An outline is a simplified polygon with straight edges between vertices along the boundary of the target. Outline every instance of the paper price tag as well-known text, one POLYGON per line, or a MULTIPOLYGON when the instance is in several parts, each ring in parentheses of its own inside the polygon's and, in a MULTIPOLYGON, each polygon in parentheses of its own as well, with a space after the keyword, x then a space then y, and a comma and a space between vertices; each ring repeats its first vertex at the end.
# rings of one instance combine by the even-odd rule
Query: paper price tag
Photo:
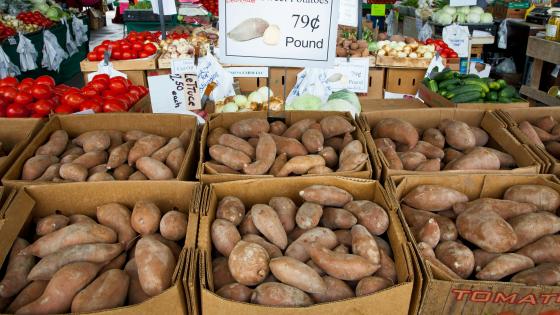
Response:
POLYGON ((194 59, 172 59, 171 62, 171 73, 174 74, 192 73, 196 73, 197 71, 196 67, 194 64, 194 59))
POLYGON ((356 93, 367 93, 369 76, 369 58, 351 58, 348 60, 345 58, 336 58, 335 63, 335 67, 327 70, 327 76, 329 84, 333 90, 347 89, 356 93))
POLYGON ((200 95, 198 87, 197 76, 193 74, 173 74, 169 75, 164 75, 147 77, 150 89, 150 96, 152 104, 152 109, 154 113, 172 113, 185 114, 193 110, 201 109, 200 95))
POLYGON ((229 68, 225 68, 225 70, 232 74, 233 77, 267 77, 269 76, 269 68, 267 67, 227 67, 229 68))
POLYGON ((340 0, 339 13, 339 25, 345 25, 353 27, 357 27, 358 19, 358 1, 354 0, 340 0))
POLYGON ((373 16, 380 16, 385 17, 386 5, 384 4, 372 4, 371 6, 371 10, 370 15, 373 16))

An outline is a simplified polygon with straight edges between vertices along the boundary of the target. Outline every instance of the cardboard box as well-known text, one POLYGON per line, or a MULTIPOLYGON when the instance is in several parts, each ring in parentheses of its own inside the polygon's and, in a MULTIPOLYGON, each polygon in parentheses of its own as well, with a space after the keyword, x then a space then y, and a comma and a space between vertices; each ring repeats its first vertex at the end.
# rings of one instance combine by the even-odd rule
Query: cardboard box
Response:
POLYGON ((370 67, 369 71, 368 86, 368 90, 366 94, 367 95, 359 96, 360 101, 364 101, 373 100, 383 99, 383 95, 385 78, 385 68, 378 68, 370 67))
MULTIPOLYGON (((167 137, 177 137, 186 129, 192 129, 192 135, 186 151, 186 155, 176 180, 185 180, 191 178, 195 152, 197 148, 195 145, 198 133, 196 119, 192 116, 173 114, 155 114, 123 113, 108 114, 83 115, 70 115, 54 116, 33 139, 1 180, 5 186, 12 187, 19 187, 32 184, 37 184, 38 182, 20 180, 21 173, 24 164, 29 158, 33 156, 37 148, 47 142, 51 134, 55 131, 61 129, 66 130, 71 138, 73 138, 84 132, 94 130, 107 130, 109 129, 125 131, 138 129, 147 132, 167 137)), ((44 184, 48 182, 40 182, 44 184)))
POLYGON ((525 108, 529 107, 529 103, 527 101, 523 102, 503 103, 454 103, 442 96, 430 90, 424 85, 420 84, 418 88, 418 92, 420 97, 428 106, 433 107, 449 107, 467 109, 494 110, 508 108, 525 108))
POLYGON ((202 315, 237 314, 266 314, 270 315, 287 314, 346 314, 371 313, 375 308, 375 314, 408 314, 412 295, 414 275, 414 266, 409 253, 409 248, 405 241, 402 227, 391 206, 386 199, 386 194, 380 184, 376 181, 335 177, 320 177, 312 178, 300 177, 298 178, 281 178, 213 184, 206 188, 207 192, 207 204, 202 211, 200 220, 198 244, 200 267, 200 279, 201 311, 202 315), (394 253, 398 276, 398 284, 394 286, 370 295, 334 302, 318 304, 308 307, 295 308, 291 307, 273 307, 244 303, 240 303, 227 300, 215 294, 214 290, 212 272, 212 246, 210 234, 210 228, 215 216, 215 212, 220 199, 229 195, 237 196, 242 200, 247 208, 256 203, 267 203, 272 196, 284 196, 292 198, 296 203, 300 203, 299 190, 314 184, 332 185, 346 190, 352 193, 355 199, 371 200, 388 210, 391 222, 387 235, 394 253))
POLYGON ((546 173, 560 175, 560 161, 556 158, 546 151, 546 149, 532 144, 523 132, 522 133, 517 124, 525 120, 532 122, 544 116, 551 116, 560 122, 560 108, 556 107, 532 107, 525 109, 507 109, 499 110, 493 113, 496 118, 504 122, 510 132, 515 135, 520 142, 531 148, 531 150, 540 156, 542 156, 544 160, 548 162, 548 167, 541 173, 546 173))
POLYGON ((389 169, 388 162, 382 152, 376 148, 371 131, 380 120, 387 118, 400 118, 409 122, 417 128, 424 130, 428 128, 435 127, 444 119, 452 119, 462 121, 470 125, 482 128, 491 136, 487 146, 495 148, 510 154, 514 157, 519 167, 512 170, 480 171, 474 170, 470 171, 462 170, 437 172, 437 174, 445 174, 450 173, 454 174, 471 173, 499 173, 538 174, 543 167, 540 159, 527 146, 520 143, 516 137, 512 134, 489 113, 481 110, 450 109, 432 109, 411 109, 380 111, 361 114, 359 118, 361 127, 366 135, 370 157, 374 162, 375 173, 384 183, 390 176, 401 175, 413 175, 431 173, 389 169))
MULTIPOLYGON (((421 305, 418 314, 422 315, 445 314, 467 314, 471 315, 502 314, 517 314, 521 315, 538 314, 557 309, 560 286, 530 286, 508 282, 446 279, 438 270, 421 258, 416 247, 416 254, 421 262, 423 281, 421 305)), ((468 174, 442 176, 434 175, 393 177, 387 187, 388 193, 393 195, 393 202, 397 202, 414 187, 423 184, 443 185, 463 192, 472 200, 483 197, 496 198, 501 198, 506 189, 514 185, 523 184, 531 184, 546 185, 560 192, 560 183, 556 177, 548 175, 499 175, 468 174)), ((410 241, 414 239, 400 210, 398 211, 410 241)))
POLYGON ((97 206, 113 202, 121 203, 131 209, 138 200, 149 200, 155 203, 164 212, 176 210, 186 213, 188 217, 187 233, 183 248, 173 275, 173 285, 162 293, 140 304, 92 313, 93 314, 142 314, 151 313, 157 310, 163 314, 192 314, 186 310, 182 280, 183 274, 191 272, 184 263, 187 251, 195 250, 199 215, 198 211, 202 189, 200 184, 192 182, 161 181, 156 183, 148 182, 113 182, 75 183, 55 185, 35 185, 19 190, 1 218, 7 223, 0 228, 0 262, 4 264, 14 241, 18 236, 26 237, 33 235, 34 227, 32 223, 35 219, 44 217, 51 214, 60 213, 65 215, 82 214, 95 218, 97 206))
POLYGON ((388 110, 403 109, 415 109, 428 108, 425 104, 417 99, 413 98, 407 99, 395 99, 365 100, 361 100, 361 105, 362 113, 367 112, 388 110))
POLYGON ((426 69, 419 69, 397 68, 387 68, 386 73, 385 90, 393 93, 408 94, 415 95, 422 84, 421 83, 426 73, 426 69))
MULTIPOLYGON (((202 132, 200 144, 200 156, 198 164, 197 178, 206 184, 213 183, 239 180, 255 178, 272 178, 272 175, 259 175, 229 174, 213 173, 206 167, 205 162, 210 159, 207 144, 207 138, 210 131, 218 127, 222 127, 229 130, 229 127, 234 123, 241 120, 251 118, 258 118, 267 119, 267 112, 242 112, 240 113, 229 113, 215 114, 211 115, 202 132)), ((288 126, 297 121, 307 118, 316 119, 318 122, 321 118, 333 115, 338 115, 342 116, 356 126, 356 130, 352 134, 355 139, 360 140, 365 148, 366 144, 366 139, 359 127, 349 113, 345 112, 299 111, 286 111, 284 112, 275 112, 276 115, 285 121, 288 126)), ((365 170, 354 172, 338 172, 327 174, 331 176, 346 176, 366 179, 371 178, 372 170, 372 165, 368 159, 365 170)), ((306 177, 325 176, 323 175, 301 175, 306 177)))
POLYGON ((40 119, 28 118, 0 118, 0 143, 2 143, 2 148, 7 155, 0 158, 0 177, 4 175, 9 168, 14 162, 39 130, 43 127, 44 121, 40 119))
POLYGON ((87 11, 87 13, 89 21, 89 26, 90 30, 98 30, 103 27, 106 26, 106 18, 105 13, 101 11, 90 7, 87 11))
POLYGON ((131 113, 152 113, 151 99, 149 95, 150 94, 146 95, 142 98, 128 110, 131 113))

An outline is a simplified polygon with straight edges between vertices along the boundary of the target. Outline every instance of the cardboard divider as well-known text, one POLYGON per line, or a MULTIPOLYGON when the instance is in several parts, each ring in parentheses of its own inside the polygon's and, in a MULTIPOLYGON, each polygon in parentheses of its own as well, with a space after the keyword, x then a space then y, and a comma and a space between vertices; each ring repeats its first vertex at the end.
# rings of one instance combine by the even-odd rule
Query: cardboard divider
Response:
MULTIPOLYGON (((267 119, 267 112, 243 112, 241 113, 229 113, 213 114, 205 125, 201 135, 200 146, 199 151, 200 155, 198 164, 197 179, 206 184, 229 181, 240 180, 255 178, 275 178, 271 175, 256 175, 234 174, 212 174, 204 164, 209 158, 207 143, 207 138, 211 130, 218 127, 222 127, 228 129, 234 123, 243 119, 256 118, 267 119)), ((318 121, 325 117, 333 115, 338 115, 343 117, 351 123, 356 129, 352 134, 354 138, 360 141, 366 149, 366 138, 355 121, 348 112, 311 111, 286 111, 284 112, 274 112, 276 120, 281 119, 289 126, 297 121, 308 118, 314 119, 318 121)), ((299 177, 341 176, 345 176, 366 179, 371 178, 372 170, 372 164, 368 158, 365 169, 361 171, 340 172, 336 172, 324 175, 303 175, 299 177)), ((292 176, 288 178, 294 178, 299 176, 292 176)))
POLYGON ((348 314, 370 310, 375 305, 375 314, 408 314, 415 276, 413 262, 403 229, 391 203, 388 202, 388 195, 378 181, 339 177, 299 177, 292 178, 257 179, 213 184, 206 187, 206 207, 201 213, 197 246, 198 250, 201 305, 201 314, 256 314, 265 313, 270 315, 281 314, 348 314), (314 184, 331 185, 344 189, 352 193, 355 200, 372 200, 387 210, 390 218, 390 224, 387 234, 389 242, 393 250, 399 284, 370 295, 327 303, 322 303, 307 307, 274 307, 230 301, 217 295, 213 291, 212 260, 212 245, 210 233, 210 227, 215 218, 216 210, 219 200, 226 196, 231 195, 241 198, 248 210, 255 203, 267 203, 273 196, 285 196, 293 199, 296 204, 300 204, 299 191, 314 184))
POLYGON ((52 184, 52 182, 40 182, 19 180, 20 178, 24 163, 33 156, 37 148, 47 142, 51 134, 55 131, 61 129, 66 130, 71 138, 75 137, 86 131, 99 130, 114 130, 127 131, 136 129, 162 136, 169 137, 178 137, 185 129, 191 129, 191 138, 188 145, 185 149, 186 152, 184 160, 176 178, 178 180, 185 180, 190 179, 193 171, 194 156, 197 149, 196 145, 198 133, 196 118, 192 116, 173 114, 153 114, 131 113, 115 113, 113 114, 78 115, 55 115, 33 139, 10 168, 2 179, 2 183, 6 186, 16 188, 32 184, 52 184))
POLYGON ((0 142, 2 145, 2 149, 7 155, 0 158, 0 177, 4 175, 28 144, 44 125, 44 121, 40 119, 30 118, 0 118, 0 142))
MULTIPOLYGON (((408 238, 413 244, 416 257, 420 262, 423 280, 421 304, 418 314, 422 315, 445 314, 468 314, 472 315, 501 314, 515 314, 522 315, 537 314, 541 312, 556 309, 560 292, 560 286, 531 286, 515 283, 495 281, 461 280, 453 280, 445 279, 440 271, 432 266, 422 258, 417 247, 411 230, 408 226, 399 206, 398 211, 408 238)), ((472 200, 485 197, 492 198, 501 198, 508 188, 515 185, 532 184, 549 186, 560 193, 560 181, 552 175, 528 175, 478 174, 450 175, 432 175, 415 176, 395 176, 388 182, 387 191, 392 197, 394 203, 398 203, 410 190, 419 185, 429 184, 445 186, 463 192, 472 200)))
POLYGON ((149 200, 155 203, 163 213, 172 210, 180 211, 188 214, 188 221, 183 249, 176 265, 173 277, 173 285, 162 293, 139 304, 91 313, 89 314, 144 314, 156 312, 181 315, 192 314, 185 306, 185 296, 182 279, 184 275, 192 272, 185 263, 187 252, 194 250, 198 233, 199 207, 202 187, 199 183, 193 182, 161 181, 157 182, 115 182, 71 183, 55 185, 38 185, 30 186, 20 189, 1 217, 4 224, 0 230, 0 262, 4 264, 14 241, 18 236, 24 237, 29 236, 34 229, 32 222, 37 219, 55 213, 60 213, 65 215, 82 214, 95 218, 97 206, 117 201, 131 209, 138 200, 149 200))
POLYGON ((374 162, 374 168, 377 178, 385 182, 389 177, 397 175, 412 175, 436 173, 441 174, 487 173, 522 174, 537 174, 543 167, 544 162, 526 146, 520 143, 514 135, 510 133, 507 129, 488 112, 481 110, 444 108, 440 109, 432 108, 430 109, 411 109, 379 111, 361 114, 358 120, 361 127, 366 136, 370 157, 374 162), (442 119, 450 119, 462 121, 470 125, 482 128, 489 134, 489 142, 487 146, 503 151, 513 156, 518 165, 518 169, 506 170, 485 171, 477 170, 450 170, 435 172, 422 172, 390 169, 388 162, 382 152, 378 150, 373 140, 372 132, 376 124, 384 118, 399 118, 409 122, 415 127, 423 130, 432 127, 437 127, 442 119))
POLYGON ((431 107, 447 107, 467 109, 493 110, 511 108, 528 108, 530 104, 526 101, 522 102, 502 103, 454 103, 442 96, 428 89, 424 84, 420 84, 418 88, 419 95, 422 100, 431 107))
POLYGON ((377 100, 369 99, 364 100, 360 99, 362 112, 368 112, 384 110, 406 109, 423 108, 429 108, 425 104, 417 99, 375 99, 377 100))

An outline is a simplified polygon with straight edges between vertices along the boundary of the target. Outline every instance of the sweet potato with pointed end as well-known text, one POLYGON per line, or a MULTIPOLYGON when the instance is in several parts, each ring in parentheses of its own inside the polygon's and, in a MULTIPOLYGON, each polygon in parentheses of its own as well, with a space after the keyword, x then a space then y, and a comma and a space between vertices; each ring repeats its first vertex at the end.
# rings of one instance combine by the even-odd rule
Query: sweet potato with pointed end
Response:
POLYGON ((470 128, 475 137, 476 144, 475 145, 479 147, 483 147, 484 146, 488 143, 489 137, 488 133, 482 129, 478 127, 474 126, 470 126, 470 128))
POLYGON ((243 241, 255 243, 262 246, 268 253, 270 258, 274 258, 283 256, 281 250, 275 245, 271 243, 270 243, 263 238, 255 234, 245 234, 242 239, 243 241))
POLYGON ((114 169, 113 173, 113 177, 117 180, 128 180, 129 177, 134 173, 134 169, 130 166, 127 164, 122 164, 122 165, 114 169))
POLYGON ((136 161, 136 165, 137 169, 143 173, 148 179, 153 180, 166 180, 173 179, 174 175, 170 168, 161 162, 150 157, 142 157, 136 161))
POLYGON ((481 280, 496 281, 513 274, 530 268, 534 267, 534 262, 529 258, 525 256, 513 253, 507 253, 498 256, 490 262, 476 274, 476 278, 481 280))
POLYGON ((241 239, 241 237, 238 231, 234 225, 229 221, 222 219, 216 219, 212 224, 211 228, 211 232, 212 242, 217 251, 223 255, 228 257, 235 246, 241 239))
POLYGON ((111 260, 103 266, 99 273, 101 274, 109 270, 114 269, 122 269, 125 265, 127 261, 127 256, 126 252, 124 252, 119 255, 111 260))
POLYGON ((81 155, 85 153, 82 148, 70 142, 69 142, 66 147, 65 151, 62 153, 61 158, 65 157, 69 155, 81 155))
POLYGON ((433 159, 427 160, 419 164, 414 171, 433 172, 440 171, 441 169, 441 161, 438 157, 438 159, 433 159))
POLYGON ((127 160, 129 152, 132 147, 134 143, 132 141, 128 141, 128 142, 122 144, 114 148, 110 153, 107 162, 107 169, 113 169, 117 168, 125 163, 127 160))
POLYGON ((289 127, 287 129, 282 135, 283 137, 292 138, 299 140, 301 139, 304 132, 308 130, 312 125, 316 123, 316 121, 312 119, 303 119, 294 123, 289 127))
POLYGON ((110 203, 97 207, 96 217, 100 223, 113 229, 118 234, 118 240, 124 247, 128 249, 134 239, 138 235, 131 225, 131 211, 125 206, 118 203, 110 203))
POLYGON ((437 158, 442 159, 445 155, 443 150, 431 144, 431 143, 420 140, 417 143, 414 147, 410 149, 411 150, 409 151, 422 153, 426 158, 431 159, 435 159, 437 158))
POLYGON ((389 138, 376 138, 375 140, 374 138, 374 143, 377 148, 377 149, 382 150, 387 148, 391 148, 394 150, 396 150, 396 146, 394 142, 389 138))
POLYGON ((265 279, 269 272, 269 264, 270 258, 266 250, 261 246, 255 243, 242 241, 238 241, 228 258, 228 265, 231 273, 235 280, 240 283, 249 286, 257 285, 265 279))
POLYGON ((182 142, 178 137, 173 137, 175 138, 171 138, 167 144, 160 148, 151 155, 151 157, 161 162, 165 162, 172 151, 178 148, 180 148, 184 147, 183 143, 182 142))
POLYGON ((304 156, 308 154, 308 152, 304 145, 297 140, 297 139, 280 136, 272 135, 271 136, 275 142, 278 153, 286 153, 289 158, 297 156, 304 156))
POLYGON ((108 132, 101 130, 93 130, 95 131, 90 131, 83 133, 76 138, 72 140, 72 143, 76 144, 82 147, 85 152, 102 151, 106 150, 110 147, 111 143, 111 139, 108 132))
POLYGON ((327 288, 326 284, 316 271, 304 263, 296 259, 286 256, 284 257, 273 258, 270 262, 270 270, 275 277, 282 282, 297 288, 305 292, 312 293, 325 293, 327 288))
POLYGON ((269 171, 269 175, 270 174, 274 176, 278 176, 277 175, 285 164, 286 164, 288 159, 286 153, 280 153, 276 158, 269 171))
POLYGON ((222 134, 228 134, 228 132, 225 128, 221 127, 216 127, 211 130, 208 134, 207 141, 207 146, 210 147, 214 145, 219 144, 219 140, 222 134))
POLYGON ((271 242, 278 247, 283 250, 287 247, 287 235, 279 218, 277 213, 270 206, 263 204, 257 204, 252 206, 251 211, 252 220, 259 232, 260 232, 271 242))
POLYGON ((445 166, 444 170, 499 170, 501 166, 500 160, 497 155, 483 147, 476 147, 466 154, 452 161, 445 166))
POLYGON ((367 259, 358 255, 337 253, 324 247, 320 247, 313 244, 308 247, 309 255, 315 264, 325 271, 328 274, 339 279, 351 281, 360 279, 373 274, 379 267, 373 264, 367 259))
POLYGON ((517 236, 511 225, 497 214, 487 204, 482 206, 474 207, 460 214, 457 218, 456 223, 459 234, 465 239, 485 250, 489 252, 498 253, 502 253, 511 250, 517 242, 517 236))
POLYGON ((500 215, 503 219, 507 220, 522 214, 533 212, 537 211, 537 206, 533 204, 513 201, 509 200, 505 200, 489 198, 481 198, 473 201, 468 202, 464 203, 458 203, 453 206, 453 210, 455 214, 459 214, 473 207, 483 205, 488 205, 492 207, 493 211, 500 215))
POLYGON ((18 237, 14 242, 10 251, 8 265, 4 276, 0 283, 0 297, 5 298, 9 298, 14 296, 22 290, 29 283, 28 274, 35 264, 35 259, 33 256, 25 255, 19 255, 20 251, 28 246, 30 244, 25 240, 18 237))
POLYGON ((339 165, 342 165, 346 159, 355 154, 359 154, 364 152, 363 146, 361 142, 358 140, 354 140, 350 142, 342 149, 342 150, 339 156, 339 165))
POLYGON ((334 186, 320 185, 313 185, 306 188, 299 192, 299 194, 305 201, 319 204, 323 206, 342 207, 349 202, 353 200, 353 198, 351 194, 345 190, 334 186))
POLYGON ((323 148, 324 143, 324 139, 323 135, 321 131, 316 129, 307 129, 303 134, 301 138, 302 138, 302 143, 305 147, 309 153, 316 153, 322 150, 323 148))
POLYGON ((468 278, 474 270, 475 264, 475 260, 473 252, 469 248, 462 244, 455 241, 444 241, 435 248, 435 254, 438 259, 457 274, 464 279, 468 278))
POLYGON ((432 211, 436 212, 451 209, 455 203, 464 202, 468 202, 468 197, 464 194, 456 190, 446 187, 438 185, 418 185, 405 195, 403 202, 407 205, 420 210, 432 211))
POLYGON ((239 198, 232 196, 226 196, 219 202, 218 207, 216 211, 216 218, 220 219, 224 219, 232 222, 235 226, 239 225, 242 221, 245 214, 245 207, 243 203, 239 198))
POLYGON ((534 121, 533 125, 545 131, 550 133, 557 124, 553 116, 544 116, 534 121))
POLYGON ((310 294, 316 303, 331 302, 354 297, 355 296, 354 292, 347 283, 339 279, 326 275, 322 277, 327 287, 327 289, 325 293, 310 294))
POLYGON ((49 281, 34 281, 30 283, 21 291, 18 294, 12 302, 5 311, 7 313, 12 314, 22 307, 34 301, 40 297, 43 293, 49 281))
POLYGON ((60 229, 68 225, 70 219, 66 216, 59 214, 53 214, 42 218, 37 222, 36 229, 36 233, 38 236, 42 236, 60 229))
POLYGON ((28 277, 29 280, 50 280, 56 272, 66 265, 73 263, 82 261, 100 264, 107 262, 118 256, 123 250, 123 246, 120 244, 112 244, 94 243, 92 244, 74 245, 62 249, 56 252, 46 256, 37 263, 30 271, 28 277))
POLYGON ((530 141, 528 142, 537 146, 544 147, 544 143, 542 142, 534 128, 533 124, 532 126, 528 121, 523 121, 518 124, 519 131, 520 130, 528 139, 530 141))
POLYGON ((224 286, 215 292, 216 294, 224 298, 235 301, 242 302, 249 302, 251 298, 253 291, 252 289, 244 285, 237 283, 232 283, 224 286))
POLYGON ((304 229, 309 229, 317 226, 323 214, 323 209, 321 205, 314 203, 308 202, 304 202, 298 209, 296 214, 295 221, 299 228, 304 229))
POLYGON ((248 143, 248 142, 243 139, 230 134, 224 134, 220 136, 218 142, 219 144, 245 153, 248 156, 253 159, 255 158, 255 148, 248 143))
POLYGON ((483 269, 489 262, 493 260, 497 257, 501 255, 502 254, 496 253, 492 253, 485 251, 481 249, 476 249, 473 251, 475 266, 474 271, 478 272, 479 271, 483 269))
MULTIPOLYGON (((385 146, 387 147, 382 147, 380 150, 387 161, 389 169, 401 170, 404 169, 403 163, 394 148, 390 146, 385 146)), ((383 139, 388 139, 386 138, 380 138, 383 139)))
POLYGON ((375 235, 380 235, 384 233, 387 229, 389 225, 389 219, 387 214, 385 210, 377 204, 367 200, 357 200, 348 202, 344 207, 344 209, 352 213, 358 220, 358 224, 360 224, 367 228, 369 232, 375 235))
POLYGON ((254 224, 252 217, 251 210, 249 210, 246 214, 239 226, 239 231, 241 235, 250 234, 260 234, 260 233, 254 224))
POLYGON ((325 159, 326 165, 327 166, 331 168, 335 167, 338 163, 338 156, 334 148, 329 146, 325 146, 319 153, 319 155, 323 157, 325 159))
POLYGON ((37 155, 28 159, 25 163, 23 167, 21 178, 23 180, 34 180, 40 177, 45 171, 51 165, 59 162, 59 160, 56 156, 44 155, 37 155))
POLYGON ((166 138, 161 136, 153 135, 148 135, 137 140, 129 151, 127 159, 129 165, 133 166, 136 162, 138 160, 143 157, 149 157, 155 152, 159 149, 163 147, 167 142, 166 138))
POLYGON ((174 241, 178 241, 183 239, 186 237, 187 217, 185 213, 179 211, 173 210, 164 214, 160 222, 159 227, 160 232, 163 237, 169 240, 174 241))
POLYGON ((349 229, 353 227, 358 221, 356 217, 350 212, 344 209, 338 208, 327 207, 323 209, 323 214, 321 218, 321 224, 326 227, 332 229, 349 229))
POLYGON ((389 287, 393 285, 393 282, 387 279, 380 277, 373 276, 369 276, 364 278, 359 281, 356 287, 356 296, 361 296, 371 294, 389 287))
POLYGON ((279 135, 279 136, 283 134, 287 129, 287 127, 285 123, 281 121, 275 121, 271 123, 270 124, 270 130, 269 130, 271 134, 279 135))
POLYGON ((79 164, 73 163, 62 164, 59 170, 59 174, 61 178, 67 180, 75 182, 82 182, 87 180, 88 174, 88 169, 83 166, 79 164))
POLYGON ((274 164, 277 150, 276 145, 271 135, 266 133, 262 133, 259 138, 259 140, 256 149, 256 161, 248 165, 243 168, 244 173, 252 175, 263 175, 267 173, 272 166, 274 164))
POLYGON ((419 139, 418 132, 414 126, 408 122, 397 118, 387 118, 378 122, 373 131, 374 138, 389 138, 395 141, 406 145, 410 148, 413 148, 417 143, 419 139))
POLYGON ((537 264, 549 262, 554 263, 560 263, 560 235, 547 235, 534 242, 519 249, 516 253, 526 256, 530 258, 537 264))
POLYGON ((92 152, 87 152, 73 160, 72 163, 81 165, 87 169, 89 169, 98 165, 103 164, 107 162, 107 153, 104 151, 90 151, 92 152))
POLYGON ((243 138, 258 137, 260 133, 266 133, 270 130, 270 126, 266 119, 255 118, 243 119, 245 120, 238 121, 231 125, 229 129, 232 134, 238 137, 243 138))
POLYGON ((351 230, 352 240, 352 252, 357 255, 366 258, 369 263, 375 266, 374 273, 380 266, 380 256, 379 249, 377 243, 373 237, 369 232, 364 226, 358 224, 353 226, 351 230))
POLYGON ((398 156, 402 162, 403 168, 406 170, 413 171, 417 169, 421 164, 427 161, 427 159, 423 154, 418 152, 409 151, 402 153, 398 154, 398 156))
POLYGON ((512 282, 521 283, 532 286, 540 285, 555 286, 560 282, 560 264, 556 263, 543 263, 533 268, 522 271, 512 277, 510 281, 512 282))
POLYGON ((351 133, 356 129, 351 123, 341 116, 335 115, 325 117, 320 121, 321 129, 325 139, 327 139, 347 133, 351 133))
POLYGON ((448 122, 443 130, 447 143, 452 147, 458 150, 465 150, 476 146, 476 139, 475 135, 470 126, 463 122, 454 120, 448 122))
POLYGON ((240 170, 251 163, 251 158, 244 153, 238 150, 233 149, 225 146, 219 145, 215 145, 209 148, 210 155, 213 159, 235 170, 240 170))
POLYGON ((337 170, 337 172, 355 171, 359 171, 363 169, 363 168, 366 164, 368 159, 368 154, 364 153, 359 153, 355 154, 352 154, 348 156, 348 157, 341 161, 340 167, 337 170))
POLYGON ((289 256, 304 262, 308 261, 310 257, 308 252, 311 245, 313 244, 330 249, 335 248, 338 244, 337 235, 331 230, 327 228, 321 227, 317 227, 312 229, 305 231, 294 241, 289 245, 285 252, 285 256, 289 256))
POLYGON ((319 155, 306 155, 304 156, 297 156, 290 159, 280 170, 276 176, 280 177, 284 177, 289 175, 293 173, 294 174, 301 175, 306 173, 314 167, 319 166, 325 166, 325 160, 319 155))
POLYGON ((150 298, 150 296, 144 292, 140 283, 138 272, 138 267, 136 264, 136 260, 133 258, 127 262, 124 269, 129 276, 129 282, 128 295, 127 293, 128 299, 128 304, 132 305, 140 303, 150 298))
POLYGON ((422 140, 426 142, 431 144, 436 147, 442 149, 445 147, 445 138, 441 132, 441 131, 435 128, 428 128, 423 132, 422 136, 422 140))
POLYGON ((392 259, 384 250, 380 250, 380 268, 375 272, 374 276, 382 277, 392 281, 393 283, 397 283, 397 274, 395 262, 392 259))
POLYGON ((440 239, 444 241, 449 240, 457 240, 458 233, 454 222, 448 218, 428 211, 414 209, 414 208, 401 204, 401 209, 406 220, 409 225, 414 228, 420 228, 425 225, 430 218, 434 218, 439 226, 440 232, 440 239))
POLYGON ((426 224, 415 231, 415 236, 418 242, 423 242, 429 245, 433 248, 437 246, 439 242, 441 237, 441 233, 437 222, 434 218, 430 218, 426 223, 426 224))
POLYGON ((251 303, 272 306, 299 307, 312 305, 314 303, 307 294, 299 289, 285 284, 272 282, 268 282, 262 284, 255 288, 251 297, 251 303))
POLYGON ((161 216, 161 212, 157 205, 152 202, 143 200, 136 202, 131 215, 131 225, 133 229, 137 232, 142 235, 146 235, 155 233, 158 229, 161 216))
POLYGON ((295 218, 297 210, 297 206, 295 204, 290 198, 282 197, 272 197, 269 202, 269 206, 273 208, 276 212, 287 234, 294 230, 295 224, 295 218))
POLYGON ((117 239, 117 234, 111 229, 100 224, 88 223, 75 223, 48 234, 40 238, 30 245, 20 251, 20 255, 33 255, 39 257, 44 257, 69 246, 82 244, 101 243, 114 243, 117 239))
POLYGON ((225 285, 235 283, 235 280, 231 274, 229 268, 228 263, 228 259, 225 257, 219 257, 212 260, 212 269, 214 289, 218 290, 225 285))
POLYGON ((172 252, 166 245, 151 236, 146 236, 139 240, 136 246, 135 258, 138 269, 138 274, 141 286, 145 293, 151 296, 159 294, 171 286, 172 282, 172 278, 176 262, 172 252))
POLYGON ((94 281, 76 295, 72 302, 71 311, 76 313, 96 311, 110 309, 123 306, 126 300, 130 278, 124 270, 112 269, 103 273, 94 281))
POLYGON ((38 148, 35 153, 37 155, 48 155, 57 156, 64 152, 67 146, 69 138, 68 133, 64 130, 55 130, 50 136, 48 142, 38 148))
POLYGON ((547 211, 555 213, 560 204, 560 195, 557 191, 550 187, 542 185, 516 185, 507 189, 504 194, 503 199, 535 204, 538 208, 538 210, 547 211))
POLYGON ((527 213, 509 219, 508 222, 511 226, 517 235, 517 242, 512 249, 516 250, 535 241, 544 236, 554 234, 560 231, 560 218, 554 214, 544 211, 537 212, 527 213))
POLYGON ((140 171, 136 171, 129 176, 128 180, 148 180, 148 178, 140 171))
MULTIPOLYGON (((484 147, 484 149, 491 152, 497 156, 500 162, 500 166, 503 170, 504 168, 509 169, 514 168, 517 164, 515 160, 511 155, 501 151, 492 148, 486 147, 484 147)), ((468 153, 468 151, 465 152, 468 153)))
POLYGON ((165 161, 165 165, 170 168, 175 176, 178 176, 180 170, 186 155, 185 149, 181 147, 180 147, 171 151, 167 157, 165 161))
POLYGON ((439 273, 443 273, 447 277, 451 279, 463 279, 458 275, 446 265, 439 260, 436 256, 432 248, 426 243, 421 242, 417 244, 421 256, 433 266, 438 269, 439 273))
POLYGON ((33 181, 53 181, 54 179, 59 177, 61 163, 56 163, 49 166, 40 177, 37 178, 33 181))

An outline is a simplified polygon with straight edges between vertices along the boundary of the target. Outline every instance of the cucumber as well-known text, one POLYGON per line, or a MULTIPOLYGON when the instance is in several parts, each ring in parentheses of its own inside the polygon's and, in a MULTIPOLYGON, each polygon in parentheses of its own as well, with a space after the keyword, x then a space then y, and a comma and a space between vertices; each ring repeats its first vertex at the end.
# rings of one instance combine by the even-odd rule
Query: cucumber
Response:
POLYGON ((491 82, 488 85, 490 89, 491 90, 496 91, 500 89, 501 87, 499 83, 495 81, 491 82))
POLYGON ((435 75, 433 79, 438 82, 440 82, 453 78, 453 71, 447 68, 441 72, 435 75))
POLYGON ((498 93, 495 91, 491 91, 487 94, 486 99, 489 101, 497 101, 498 99, 498 93))
POLYGON ((498 99, 498 102, 503 103, 510 103, 512 102, 512 98, 508 97, 503 97, 501 95, 498 99))
POLYGON ((457 95, 468 92, 476 91, 477 92, 483 92, 483 88, 481 86, 472 84, 474 85, 462 85, 452 90, 448 89, 448 91, 457 95))
POLYGON ((463 93, 452 98, 451 99, 452 102, 457 103, 465 103, 477 101, 481 96, 481 92, 476 91, 473 91, 469 92, 463 93))
POLYGON ((517 95, 516 89, 511 86, 506 86, 501 90, 499 91, 498 96, 500 97, 507 98, 511 98, 517 95))
POLYGON ((438 85, 436 81, 437 80, 430 80, 428 83, 427 87, 433 92, 437 92, 438 90, 438 85))
POLYGON ((463 84, 468 85, 477 85, 481 87, 483 92, 488 93, 490 90, 487 84, 481 80, 479 79, 474 79, 470 78, 462 81, 463 84))
POLYGON ((500 79, 496 81, 500 86, 500 88, 505 88, 507 86, 507 82, 503 79, 500 79))
POLYGON ((449 92, 445 90, 441 90, 438 92, 441 96, 446 97, 446 96, 448 93, 449 92))
POLYGON ((440 90, 445 89, 449 89, 449 87, 459 85, 461 81, 460 79, 448 79, 450 80, 446 80, 439 83, 438 87, 440 90))

